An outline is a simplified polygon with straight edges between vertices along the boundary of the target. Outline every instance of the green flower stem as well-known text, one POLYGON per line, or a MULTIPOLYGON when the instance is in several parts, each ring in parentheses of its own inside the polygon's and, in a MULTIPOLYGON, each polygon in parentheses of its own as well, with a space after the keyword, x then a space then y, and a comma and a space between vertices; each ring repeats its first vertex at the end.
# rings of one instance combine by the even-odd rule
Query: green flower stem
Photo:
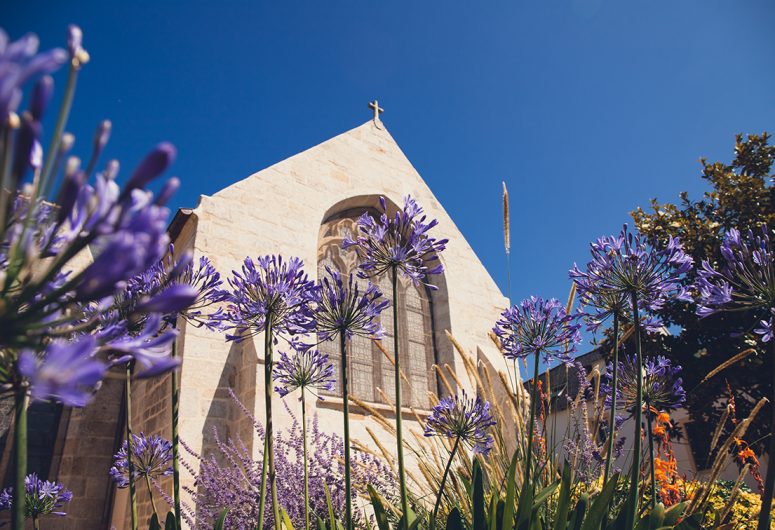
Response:
POLYGON ((606 459, 604 473, 604 478, 602 486, 604 488, 608 481, 611 471, 613 463, 613 455, 615 439, 615 426, 617 399, 619 342, 619 316, 615 313, 613 323, 613 358, 612 387, 610 412, 607 449, 606 459))
POLYGON ((273 357, 272 335, 273 323, 271 315, 267 315, 266 325, 265 346, 265 380, 266 426, 266 447, 268 455, 267 461, 269 486, 271 490, 271 496, 275 530, 281 530, 281 521, 280 517, 275 465, 273 449, 272 394, 273 396, 272 385, 273 357))
POLYGON ((646 405, 646 417, 647 431, 649 446, 650 471, 651 487, 651 505, 652 509, 656 507, 656 488, 655 475, 654 452, 654 447, 652 431, 652 424, 650 414, 650 405, 647 400, 646 405))
POLYGON ((458 435, 455 440, 452 450, 444 471, 435 503, 431 518, 431 530, 435 530, 436 526, 436 519, 444 489, 445 484, 453 461, 459 446, 460 436, 458 435))
POLYGON ((530 477, 532 466, 533 446, 535 419, 537 408, 537 402, 539 397, 538 392, 539 362, 540 351, 536 350, 534 354, 534 373, 531 388, 531 408, 527 433, 528 441, 525 457, 525 469, 523 481, 523 488, 527 486, 533 488, 530 477))
POLYGON ((394 264, 392 268, 393 319, 395 387, 396 426, 397 448, 398 468, 400 492, 401 511, 403 515, 404 527, 408 529, 408 516, 409 510, 405 474, 402 431, 401 375, 400 368, 399 341, 398 318, 398 309, 397 268, 394 264))
POLYGON ((309 530, 310 525, 309 488, 308 455, 308 449, 306 425, 306 400, 305 389, 303 386, 301 389, 302 394, 301 398, 302 414, 302 429, 303 447, 304 499, 305 530, 309 530))
POLYGON ((137 530, 138 526, 137 518, 138 520, 136 493, 136 488, 134 472, 134 466, 132 460, 132 420, 131 387, 131 380, 133 364, 131 360, 126 366, 125 391, 126 436, 127 446, 127 465, 129 488, 130 497, 131 529, 137 530))
POLYGON ((145 478, 145 479, 149 494, 153 512, 158 518, 158 512, 156 506, 152 488, 149 476, 146 473, 145 478))
MULTIPOLYGON (((180 494, 179 446, 179 433, 178 429, 179 417, 179 393, 178 372, 175 368, 171 373, 171 392, 172 414, 171 422, 172 436, 173 468, 173 487, 174 513, 176 524, 178 530, 182 529, 181 501, 180 494)), ((175 358, 177 353, 177 338, 172 342, 171 351, 171 357, 175 358)), ((173 324, 173 330, 178 326, 176 320, 173 324)))
POLYGON ((64 93, 52 136, 46 154, 46 156, 41 175, 41 184, 40 188, 46 197, 51 190, 53 182, 52 172, 61 141, 73 102, 80 63, 76 60, 71 60, 66 87, 64 93))
POLYGON ((26 387, 18 388, 15 395, 15 416, 14 433, 15 467, 12 514, 12 530, 24 530, 25 520, 25 498, 26 494, 25 481, 27 468, 28 446, 28 436, 27 422, 29 399, 26 387))
POLYGON ((635 337, 637 376, 636 394, 634 416, 635 426, 632 469, 631 470, 630 496, 625 522, 625 528, 634 528, 638 512, 640 470, 641 462, 641 436, 643 389, 643 367, 641 344, 641 328, 637 303, 637 294, 631 293, 631 299, 635 337))
MULTIPOLYGON (((770 401, 771 417, 771 422, 769 452, 769 458, 765 482, 765 488, 762 500, 758 523, 758 530, 769 530, 771 526, 771 511, 773 496, 775 492, 775 384, 773 387, 773 394, 770 401)), ((775 338, 770 340, 770 350, 771 364, 773 368, 772 381, 775 381, 775 338)))
POLYGON ((346 510, 345 514, 346 518, 345 529, 350 530, 354 527, 352 520, 352 496, 351 473, 350 446, 349 419, 349 383, 346 346, 346 335, 344 331, 340 329, 340 347, 342 370, 343 411, 344 417, 344 459, 345 481, 345 502, 346 510))

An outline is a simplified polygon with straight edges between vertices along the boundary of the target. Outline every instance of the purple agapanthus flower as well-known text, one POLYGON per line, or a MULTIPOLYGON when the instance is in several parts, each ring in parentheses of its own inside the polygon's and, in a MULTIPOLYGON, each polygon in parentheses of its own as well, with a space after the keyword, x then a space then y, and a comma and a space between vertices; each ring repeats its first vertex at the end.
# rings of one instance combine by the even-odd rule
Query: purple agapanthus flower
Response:
POLYGON ((51 343, 40 359, 32 350, 25 350, 20 354, 18 364, 20 374, 29 381, 32 398, 36 400, 55 400, 69 406, 84 407, 91 399, 97 386, 104 376, 108 365, 96 359, 97 345, 95 338, 90 335, 83 335, 72 342, 60 341, 51 343))
POLYGON ((570 275, 577 287, 581 302, 590 308, 592 324, 599 322, 617 312, 632 311, 631 300, 633 294, 637 298, 639 309, 654 312, 662 308, 667 299, 692 301, 688 290, 682 283, 684 276, 691 268, 693 261, 683 250, 678 239, 671 236, 665 249, 658 249, 648 244, 641 235, 628 232, 625 224, 619 236, 603 237, 591 245, 592 258, 583 272, 574 265, 570 275))
POLYGON ((369 281, 364 290, 354 276, 350 274, 346 284, 339 272, 326 267, 327 276, 322 279, 320 283, 318 306, 316 311, 317 331, 321 340, 330 340, 343 334, 349 339, 354 336, 361 336, 369 338, 380 339, 384 334, 384 329, 379 322, 378 318, 382 311, 389 305, 389 301, 384 298, 380 290, 369 281))
POLYGON ((380 276, 394 269, 417 285, 422 283, 433 289, 437 288, 428 282, 428 275, 443 273, 443 267, 438 256, 445 248, 448 240, 444 239, 439 240, 430 236, 429 231, 439 223, 435 219, 427 221, 422 209, 410 195, 404 199, 404 207, 391 218, 387 215, 387 206, 384 196, 379 199, 382 213, 378 221, 368 213, 364 213, 357 221, 358 233, 355 239, 345 238, 342 245, 344 249, 353 248, 359 256, 359 275, 363 278, 380 276))
POLYGON ((207 257, 201 255, 197 268, 191 262, 175 280, 178 284, 189 286, 194 289, 197 294, 196 298, 187 308, 179 313, 182 318, 195 327, 205 327, 213 331, 218 330, 222 325, 224 316, 223 307, 213 307, 229 298, 229 293, 221 288, 223 282, 219 273, 207 257))
POLYGON ((706 259, 698 271, 697 288, 699 292, 697 314, 702 317, 723 311, 751 311, 762 319, 754 332, 762 336, 763 342, 769 342, 773 335, 773 318, 775 318, 775 258, 770 239, 770 229, 764 224, 756 234, 750 229, 745 239, 737 229, 731 229, 727 234, 721 246, 721 253, 725 263, 716 269, 706 259))
POLYGON ((488 431, 496 423, 490 411, 490 404, 479 396, 470 399, 462 389, 458 395, 444 396, 434 408, 425 425, 424 432, 425 437, 440 436, 452 439, 459 438, 461 442, 470 446, 476 453, 484 455, 488 454, 494 442, 493 437, 488 431))
POLYGON ((500 340, 505 356, 510 359, 522 358, 532 354, 540 353, 546 362, 557 360, 568 363, 572 360, 572 355, 581 339, 576 317, 568 312, 563 304, 556 299, 546 299, 535 297, 530 297, 504 311, 492 330, 500 340))
POLYGON ((11 42, 6 32, 0 29, 0 74, 2 82, 0 84, 0 131, 7 126, 11 113, 16 112, 23 97, 23 90, 28 83, 43 75, 55 72, 67 61, 68 55, 64 49, 56 48, 38 54, 39 40, 35 34, 28 33, 16 41, 11 42))
POLYGON ((123 365, 131 361, 137 362, 142 368, 137 374, 138 378, 148 378, 157 376, 176 368, 180 363, 180 359, 170 356, 170 345, 176 339, 177 331, 169 330, 160 333, 159 330, 163 328, 162 318, 161 314, 152 314, 145 322, 144 327, 136 333, 119 332, 115 338, 106 342, 102 349, 111 353, 112 357, 112 366, 123 365))
POLYGON ((314 393, 314 389, 332 390, 334 386, 334 367, 329 361, 329 356, 309 347, 299 346, 291 356, 280 351, 280 359, 274 364, 273 378, 278 384, 275 388, 281 398, 298 389, 306 389, 314 393))
MULTIPOLYGON (((686 395, 680 375, 682 368, 663 356, 658 356, 653 358, 647 358, 642 369, 643 379, 643 400, 641 407, 646 405, 659 411, 669 411, 680 407, 686 401, 686 395)), ((634 410, 637 398, 637 379, 639 369, 634 355, 629 355, 619 362, 617 393, 617 408, 628 411, 634 410)), ((612 390, 611 385, 613 373, 613 364, 609 362, 601 384, 601 392, 606 395, 606 404, 610 407, 612 390)))
MULTIPOLYGON (((66 516, 65 512, 60 510, 65 504, 71 502, 73 495, 61 483, 42 480, 33 472, 25 477, 25 517, 35 519, 41 516, 48 515, 66 516)), ((13 488, 6 488, 0 494, 0 510, 10 510, 13 504, 13 488)))
MULTIPOLYGON (((146 478, 153 479, 170 475, 174 472, 171 466, 172 458, 172 443, 158 435, 146 436, 142 431, 139 435, 131 434, 131 462, 135 479, 146 478)), ((110 471, 111 476, 118 487, 123 488, 129 486, 128 451, 127 442, 125 441, 114 457, 114 464, 110 471)))
POLYGON ((268 255, 258 258, 256 263, 249 257, 244 260, 241 273, 234 270, 229 281, 232 290, 227 297, 228 305, 225 319, 233 333, 227 335, 228 340, 240 341, 264 331, 270 321, 273 336, 303 334, 314 330, 315 322, 313 310, 317 294, 317 288, 304 271, 302 261, 297 258, 291 258, 286 261, 280 256, 268 255))

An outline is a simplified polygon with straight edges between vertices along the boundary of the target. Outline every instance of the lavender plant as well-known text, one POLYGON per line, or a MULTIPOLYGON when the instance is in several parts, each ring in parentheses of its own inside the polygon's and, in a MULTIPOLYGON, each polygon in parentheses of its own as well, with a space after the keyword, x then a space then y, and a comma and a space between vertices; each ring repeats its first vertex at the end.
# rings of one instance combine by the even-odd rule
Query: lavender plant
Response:
MULTIPOLYGON (((761 336, 762 342, 769 343, 771 355, 775 358, 775 341, 773 337, 773 322, 775 318, 775 261, 770 237, 771 229, 764 224, 756 234, 750 229, 745 237, 737 230, 733 229, 728 232, 721 247, 724 263, 716 267, 704 260, 698 272, 697 288, 699 292, 697 313, 701 318, 723 311, 744 311, 751 314, 752 322, 759 319, 758 327, 752 331, 761 336)), ((775 492, 775 467, 772 463, 768 466, 758 525, 759 530, 769 530, 772 520, 771 510, 773 496, 775 492)), ((771 431, 775 429, 775 393, 771 398, 771 431)), ((775 436, 771 436, 769 449, 770 461, 775 459, 775 436)))
POLYGON ((279 336, 287 336, 312 332, 315 327, 313 308, 318 293, 314 282, 310 281, 303 269, 303 262, 297 258, 292 258, 286 262, 279 256, 264 256, 257 259, 257 266, 249 256, 244 260, 241 273, 234 270, 229 282, 232 289, 227 298, 228 306, 225 318, 232 333, 227 334, 227 340, 240 341, 263 332, 265 339, 264 350, 265 422, 268 435, 264 437, 264 464, 262 468, 262 485, 260 489, 259 526, 263 526, 267 476, 269 481, 272 498, 273 519, 278 530, 280 521, 272 433, 272 379, 273 367, 272 346, 279 336))
POLYGON ((139 435, 131 434, 131 443, 125 440, 122 446, 114 457, 114 465, 110 470, 110 474, 116 484, 120 488, 126 488, 134 481, 141 478, 145 480, 148 490, 154 514, 158 514, 155 503, 151 481, 158 477, 170 475, 174 472, 170 464, 173 459, 172 450, 172 443, 158 435, 146 436, 142 431, 139 435))
MULTIPOLYGON (((62 509, 64 505, 70 503, 73 497, 72 493, 60 483, 41 480, 34 472, 26 476, 24 481, 23 500, 22 510, 25 518, 30 518, 33 522, 33 529, 40 530, 40 517, 48 515, 65 516, 66 514, 62 509)), ((12 487, 0 491, 0 511, 12 509, 17 498, 13 493, 12 487)))
POLYGON ((475 453, 484 455, 488 454, 494 442, 493 438, 488 432, 489 428, 496 424, 490 411, 490 404, 478 396, 474 399, 467 396, 464 390, 457 395, 443 397, 434 408, 425 425, 424 432, 425 437, 440 436, 455 440, 443 474, 431 517, 431 530, 435 528, 436 519, 446 481, 452 464, 461 442, 471 447, 475 453))
POLYGON ((523 485, 533 486, 530 480, 531 471, 533 467, 533 444, 536 410, 538 399, 537 385, 539 372, 539 359, 542 355, 546 363, 555 360, 567 363, 571 362, 573 353, 580 339, 579 326, 574 315, 570 314, 558 300, 531 297, 505 310, 492 330, 500 340, 504 355, 509 359, 524 358, 532 354, 534 358, 534 372, 531 389, 531 408, 527 433, 528 441, 525 457, 523 485))
MULTIPOLYGON (((691 302, 690 294, 684 285, 685 275, 692 267, 692 258, 685 254, 678 239, 671 237, 663 249, 653 248, 641 235, 629 233, 626 224, 619 235, 600 238, 593 248, 592 258, 585 271, 573 271, 574 281, 587 287, 605 290, 606 295, 616 300, 623 299, 628 300, 635 332, 636 366, 642 366, 641 339, 641 310, 655 311, 662 307, 668 299, 691 302)), ((629 501, 627 508, 626 524, 632 527, 635 523, 639 493, 639 475, 640 471, 642 408, 635 407, 634 460, 631 475, 629 501)), ((636 369, 635 379, 636 387, 636 403, 643 402, 643 379, 641 369, 636 369)))
MULTIPOLYGON (((301 423, 303 458, 304 501, 304 520, 305 530, 310 530, 309 480, 308 451, 306 409, 306 391, 308 390, 321 399, 315 392, 315 389, 332 390, 334 382, 334 366, 328 362, 328 356, 321 353, 317 350, 307 347, 297 348, 293 356, 280 352, 280 359, 275 367, 274 374, 275 381, 280 384, 274 389, 283 397, 296 390, 301 390, 301 423)), ((349 453, 346 446, 345 464, 348 465, 349 453)), ((349 468, 346 472, 349 480, 349 468)))
POLYGON ((349 378, 347 360, 347 341, 354 336, 361 336, 378 339, 384 335, 384 329, 378 321, 379 315, 389 303, 375 285, 369 282, 363 291, 354 276, 350 274, 346 285, 339 272, 326 268, 327 277, 323 278, 320 283, 321 290, 316 314, 318 335, 323 340, 332 340, 339 338, 340 345, 341 367, 340 373, 343 395, 344 444, 346 517, 346 528, 349 530, 352 521, 350 453, 349 410, 349 378))
POLYGON ((402 210, 389 217, 385 197, 380 197, 381 216, 377 221, 370 214, 364 213, 357 221, 358 233, 355 239, 346 238, 342 245, 344 249, 352 248, 359 257, 359 276, 365 279, 388 274, 392 283, 394 352, 396 427, 399 483, 400 487, 401 510, 404 515, 403 524, 407 529, 409 509, 407 491, 403 444, 401 386, 398 317, 398 273, 416 285, 423 284, 432 290, 437 288, 428 282, 429 275, 440 274, 444 271, 439 255, 446 248, 447 240, 432 238, 429 233, 439 222, 434 219, 427 222, 423 210, 411 196, 406 196, 402 210))
MULTIPOLYGON (((115 356, 115 344, 126 353, 130 345, 117 339, 117 335, 94 333, 100 325, 100 312, 89 309, 98 306, 104 313, 113 310, 113 294, 122 289, 129 279, 145 270, 162 257, 168 245, 165 204, 175 187, 175 181, 168 182, 156 199, 145 187, 164 172, 176 154, 172 145, 160 144, 133 172, 122 189, 117 184, 118 162, 108 162, 103 170, 95 172, 111 130, 109 121, 99 125, 88 164, 83 168, 79 159, 68 155, 75 139, 64 131, 72 104, 78 72, 90 59, 82 44, 82 31, 76 26, 68 27, 67 48, 38 53, 38 37, 29 33, 14 43, 0 30, 0 151, 0 330, 0 391, 14 394, 16 403, 14 436, 15 458, 13 529, 21 530, 23 523, 23 496, 27 454, 26 416, 29 398, 59 400, 66 404, 83 405, 107 366, 105 355, 115 356), (67 63, 68 78, 47 150, 43 150, 42 122, 55 85, 50 75, 67 63), (90 264, 75 271, 74 259, 89 248, 94 258, 90 264), (31 84, 27 109, 18 116, 19 106, 31 84), (94 340, 79 337, 92 333, 94 340)), ((131 356, 149 353, 143 343, 133 345, 131 356)), ((152 307, 139 307, 134 317, 154 312, 152 307)))
MULTIPOLYGON (((254 459, 252 451, 239 439, 222 440, 214 429, 216 448, 213 453, 205 456, 197 454, 183 440, 182 445, 194 461, 189 463, 184 459, 183 464, 194 477, 197 489, 185 488, 193 497, 196 508, 189 508, 185 516, 191 525, 204 530, 210 530, 212 523, 225 507, 229 508, 225 527, 274 529, 273 513, 268 513, 263 520, 263 526, 258 526, 261 516, 257 500, 260 496, 262 469, 265 463, 261 455, 254 459)), ((321 430, 316 416, 309 427, 309 510, 313 518, 328 519, 325 486, 329 491, 334 514, 344 527, 345 491, 343 480, 344 470, 344 454, 342 437, 321 430)), ((396 477, 388 466, 380 459, 364 452, 356 452, 351 458, 353 500, 359 495, 366 495, 367 486, 372 485, 391 499, 395 498, 396 477)), ((302 430, 296 417, 288 410, 293 422, 286 431, 275 433, 276 468, 279 475, 285 477, 299 477, 302 473, 304 446, 302 430)), ((305 501, 303 484, 297 480, 278 481, 278 496, 294 527, 299 528, 305 524, 305 501)), ((266 436, 264 428, 236 398, 232 392, 232 397, 246 416, 252 420, 258 441, 266 436)), ((356 522, 363 521, 361 513, 355 513, 356 522)))

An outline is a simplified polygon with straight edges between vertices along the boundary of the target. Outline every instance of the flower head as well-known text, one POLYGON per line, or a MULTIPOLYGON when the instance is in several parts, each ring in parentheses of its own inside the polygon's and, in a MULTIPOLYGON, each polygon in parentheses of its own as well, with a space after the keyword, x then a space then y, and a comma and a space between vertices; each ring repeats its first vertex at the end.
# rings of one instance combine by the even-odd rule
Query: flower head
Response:
POLYGON ((280 358, 274 366, 273 378, 279 384, 274 388, 282 397, 298 389, 308 389, 312 387, 329 391, 333 389, 334 379, 334 367, 329 361, 328 355, 322 354, 318 350, 299 345, 294 354, 290 356, 280 351, 280 358))
POLYGON ((547 362, 554 359, 569 363, 580 339, 579 327, 574 316, 568 313, 564 305, 554 298, 548 300, 536 297, 531 297, 505 310, 492 331, 500 338, 504 354, 507 358, 514 359, 537 353, 541 353, 547 362))
POLYGON ((669 298, 691 301, 688 291, 681 283, 692 264, 692 258, 685 254, 678 239, 671 236, 665 249, 658 249, 649 245, 641 235, 629 233, 626 224, 618 236, 603 237, 591 244, 592 259, 583 271, 574 265, 569 274, 576 285, 581 302, 590 309, 591 323, 594 328, 606 318, 615 314, 624 315, 631 309, 631 299, 633 295, 637 298, 639 308, 653 312, 659 310, 669 298))
POLYGON ((227 339, 238 341, 257 334, 265 330, 269 321, 273 334, 287 334, 292 335, 312 331, 315 326, 313 310, 314 303, 317 298, 317 288, 304 271, 302 261, 297 258, 291 258, 285 262, 281 256, 269 256, 258 257, 257 264, 249 257, 244 260, 241 273, 234 270, 229 281, 232 290, 228 296, 228 307, 225 319, 231 323, 230 328, 236 333, 227 335, 227 339))
POLYGON ((488 454, 494 442, 492 435, 488 433, 488 429, 496 424, 490 411, 490 404, 478 396, 474 399, 468 397, 464 390, 460 394, 443 397, 434 408, 425 425, 424 433, 425 437, 440 436, 452 439, 457 439, 473 448, 474 452, 484 455, 488 454))
POLYGON ((83 335, 72 342, 62 341, 53 342, 47 347, 43 356, 39 358, 32 350, 24 350, 20 355, 18 363, 20 374, 29 380, 32 398, 36 400, 54 399, 68 406, 83 407, 90 401, 98 384, 102 380, 108 366, 95 358, 97 347, 95 338, 90 335, 83 335))
MULTIPOLYGON (((643 379, 643 402, 641 406, 647 405, 657 411, 672 410, 678 408, 685 402, 686 394, 682 386, 682 380, 679 376, 682 369, 663 356, 647 358, 642 369, 643 379)), ((619 362, 617 390, 617 407, 626 410, 633 410, 636 405, 638 368, 635 356, 630 355, 619 362)), ((613 363, 608 364, 601 386, 601 390, 606 396, 606 402, 610 408, 612 388, 611 384, 613 376, 613 363)))
POLYGON ((339 272, 326 267, 328 277, 324 277, 320 283, 321 290, 316 313, 317 331, 322 340, 329 340, 343 333, 348 339, 355 335, 379 339, 384 335, 384 330, 377 319, 381 312, 389 305, 389 301, 383 297, 381 291, 369 281, 363 291, 354 275, 350 274, 346 285, 339 272))
POLYGON ((764 342, 771 341, 773 334, 773 319, 775 315, 775 258, 770 240, 770 229, 764 224, 758 233, 749 230, 745 239, 737 229, 730 229, 720 249, 724 262, 720 268, 716 269, 706 260, 698 271, 697 287, 699 292, 697 315, 704 317, 722 311, 749 310, 763 318, 754 332, 762 336, 764 342))
POLYGON ((439 223, 435 219, 427 222, 423 210, 410 195, 404 199, 404 207, 391 218, 387 214, 386 198, 380 197, 382 213, 378 221, 368 213, 364 213, 357 222, 359 233, 355 239, 347 238, 343 241, 343 248, 353 248, 360 258, 359 275, 363 278, 379 276, 394 269, 417 285, 423 283, 432 289, 436 288, 426 280, 429 275, 442 273, 443 269, 439 259, 439 253, 444 250, 448 241, 446 239, 438 240, 432 237, 427 233, 439 223))
MULTIPOLYGON (((36 473, 25 476, 25 517, 32 517, 36 518, 43 515, 52 515, 65 516, 64 512, 59 510, 65 503, 69 503, 72 499, 72 493, 60 483, 40 480, 36 473)), ((13 503, 13 488, 6 488, 0 494, 0 510, 10 510, 13 503)))
MULTIPOLYGON (((174 472, 171 466, 172 456, 172 443, 158 435, 146 436, 143 432, 138 435, 131 434, 131 462, 135 479, 146 477, 153 478, 170 475, 174 472)), ((110 470, 110 474, 116 484, 120 489, 129 486, 128 453, 127 444, 125 440, 122 447, 114 457, 114 465, 110 470)))
POLYGON ((221 288, 223 282, 218 272, 207 257, 201 255, 197 268, 190 262, 176 279, 177 283, 192 287, 197 294, 195 299, 187 308, 180 312, 180 316, 196 327, 205 327, 211 330, 216 330, 220 328, 223 318, 223 309, 219 307, 212 311, 214 305, 226 300, 229 293, 221 288))

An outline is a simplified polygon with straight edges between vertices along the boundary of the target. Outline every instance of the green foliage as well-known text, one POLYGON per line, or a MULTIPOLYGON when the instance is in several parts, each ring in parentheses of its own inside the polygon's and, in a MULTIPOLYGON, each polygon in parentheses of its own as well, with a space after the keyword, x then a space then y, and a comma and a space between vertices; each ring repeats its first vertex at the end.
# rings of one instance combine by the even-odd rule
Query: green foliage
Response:
MULTIPOLYGON (((769 145, 770 135, 763 135, 736 136, 734 160, 729 164, 718 162, 710 163, 702 159, 702 177, 712 188, 699 200, 691 200, 685 191, 677 204, 652 201, 650 213, 640 208, 631 213, 638 230, 658 244, 666 244, 668 236, 679 237, 685 249, 698 264, 707 259, 714 265, 720 261, 720 245, 726 231, 733 227, 745 231, 765 223, 775 226, 775 189, 773 182, 772 164, 775 157, 775 146, 769 145)), ((739 418, 747 416, 755 401, 755 397, 772 395, 772 381, 765 374, 771 374, 772 357, 763 354, 750 356, 701 385, 701 380, 710 368, 717 366, 742 350, 757 346, 756 337, 749 333, 734 338, 733 332, 750 328, 750 319, 739 313, 724 313, 701 319, 696 318, 694 304, 672 302, 660 311, 660 317, 668 324, 680 326, 681 334, 655 338, 658 342, 651 345, 652 350, 668 356, 683 367, 684 388, 694 389, 688 393, 687 407, 692 423, 691 437, 694 443, 709 440, 726 404, 727 380, 737 397, 750 397, 737 400, 739 418)), ((769 434, 768 415, 765 410, 748 430, 748 440, 761 440, 769 434)), ((707 455, 704 447, 694 447, 696 456, 701 459, 707 455)), ((763 442, 753 449, 760 453, 764 448, 763 442)), ((692 270, 687 280, 694 281, 696 276, 692 270)))

